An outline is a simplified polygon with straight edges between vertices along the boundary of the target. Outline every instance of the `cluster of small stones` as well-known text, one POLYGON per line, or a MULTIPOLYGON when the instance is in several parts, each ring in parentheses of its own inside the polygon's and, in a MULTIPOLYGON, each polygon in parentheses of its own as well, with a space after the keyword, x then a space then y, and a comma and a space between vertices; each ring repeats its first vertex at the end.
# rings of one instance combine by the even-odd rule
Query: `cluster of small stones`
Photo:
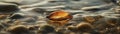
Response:
MULTIPOLYGON (((69 22, 65 23, 66 24, 62 23, 60 24, 65 24, 60 27, 55 27, 53 26, 54 24, 51 25, 51 24, 44 22, 39 22, 41 21, 45 19, 46 19, 46 18, 38 16, 39 15, 35 16, 27 15, 22 14, 24 15, 20 14, 15 14, 18 12, 20 12, 20 8, 18 8, 18 6, 14 4, 5 3, 1 3, 0 6, 0 34, 120 34, 120 16, 119 16, 120 14, 120 10, 118 8, 113 11, 116 11, 112 13, 116 15, 109 14, 111 15, 90 15, 84 16, 86 15, 79 15, 81 16, 76 18, 78 18, 78 20, 73 18, 75 18, 75 17, 74 15, 72 20, 72 17, 68 17, 67 19, 71 19, 69 22), (77 21, 79 22, 75 22, 71 23, 71 21, 77 21)), ((38 9, 33 9, 33 12, 40 13, 40 14, 43 13, 47 12, 47 11, 43 9, 37 8, 38 9), (43 11, 45 12, 42 12, 43 11)), ((95 11, 100 9, 97 8, 91 8, 87 9, 84 8, 80 10, 89 11, 95 11)), ((80 0, 76 0, 74 1, 78 1, 80 0)), ((49 12, 47 13, 52 13, 50 12, 49 12)))

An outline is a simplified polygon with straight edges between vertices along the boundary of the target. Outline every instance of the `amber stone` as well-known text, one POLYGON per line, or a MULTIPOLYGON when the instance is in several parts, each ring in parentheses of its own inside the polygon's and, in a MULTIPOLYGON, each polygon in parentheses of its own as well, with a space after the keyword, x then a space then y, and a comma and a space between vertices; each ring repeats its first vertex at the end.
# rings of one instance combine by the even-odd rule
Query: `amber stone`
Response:
POLYGON ((72 14, 71 16, 70 13, 63 10, 55 10, 54 12, 50 13, 50 15, 46 17, 49 19, 49 23, 52 24, 57 25, 55 24, 60 25, 66 24, 69 20, 73 19, 72 18, 72 14))

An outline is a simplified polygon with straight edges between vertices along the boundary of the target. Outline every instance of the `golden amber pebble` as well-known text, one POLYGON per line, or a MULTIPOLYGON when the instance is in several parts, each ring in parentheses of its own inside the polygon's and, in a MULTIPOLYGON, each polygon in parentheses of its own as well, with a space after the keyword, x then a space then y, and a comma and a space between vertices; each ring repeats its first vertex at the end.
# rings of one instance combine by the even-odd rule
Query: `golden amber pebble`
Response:
POLYGON ((56 10, 53 12, 48 16, 46 17, 50 20, 49 21, 50 24, 59 25, 63 25, 67 23, 68 21, 72 19, 72 15, 69 15, 71 14, 63 10, 56 10))

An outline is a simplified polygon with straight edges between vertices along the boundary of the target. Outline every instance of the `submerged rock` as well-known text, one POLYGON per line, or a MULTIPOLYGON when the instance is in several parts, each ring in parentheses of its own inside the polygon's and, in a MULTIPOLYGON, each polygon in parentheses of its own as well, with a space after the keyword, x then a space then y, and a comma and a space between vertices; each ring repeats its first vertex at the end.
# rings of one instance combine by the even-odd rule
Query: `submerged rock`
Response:
POLYGON ((93 27, 90 23, 82 22, 83 23, 79 23, 76 27, 78 31, 83 32, 88 32, 92 31, 93 27))
POLYGON ((42 26, 38 32, 41 33, 46 33, 55 32, 55 28, 49 25, 46 25, 42 26))
POLYGON ((0 14, 9 14, 14 13, 19 11, 19 9, 17 5, 8 3, 1 3, 0 1, 0 14))
POLYGON ((19 19, 24 17, 24 16, 19 14, 15 14, 11 16, 10 19, 19 19))
POLYGON ((24 26, 18 25, 20 26, 11 26, 10 29, 9 27, 7 31, 11 33, 12 34, 19 34, 28 33, 29 32, 28 28, 27 28, 24 26))

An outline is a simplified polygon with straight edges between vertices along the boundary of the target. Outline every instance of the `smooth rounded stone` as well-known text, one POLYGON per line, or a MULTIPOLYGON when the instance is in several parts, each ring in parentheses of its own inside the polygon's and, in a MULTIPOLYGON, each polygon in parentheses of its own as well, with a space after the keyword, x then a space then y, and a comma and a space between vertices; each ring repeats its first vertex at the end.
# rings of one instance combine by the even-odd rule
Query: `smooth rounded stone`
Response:
POLYGON ((45 26, 41 26, 39 31, 37 32, 40 33, 46 33, 55 32, 55 28, 49 25, 43 25, 45 26))
POLYGON ((70 15, 70 13, 66 11, 62 10, 56 10, 53 12, 48 16, 46 17, 50 20, 59 21, 63 20, 67 20, 68 18, 68 20, 72 19, 72 15, 70 15))
POLYGON ((98 15, 94 15, 92 16, 84 16, 84 19, 86 22, 93 23, 103 18, 104 18, 104 16, 98 15))
POLYGON ((68 30, 75 32, 77 31, 77 28, 74 26, 68 26, 67 29, 68 30))
POLYGON ((39 26, 31 26, 27 29, 32 30, 37 30, 41 27, 39 26))
POLYGON ((0 7, 1 11, 0 9, 0 14, 11 14, 19 11, 19 9, 17 5, 8 3, 1 3, 0 1, 0 7))
POLYGON ((93 27, 94 26, 89 23, 83 22, 82 22, 80 23, 76 26, 76 27, 78 31, 83 32, 88 32, 92 31, 93 27))
POLYGON ((10 17, 8 18, 13 19, 19 19, 24 18, 24 16, 20 14, 14 14, 10 17))
POLYGON ((20 34, 27 33, 25 34, 29 33, 28 27, 27 29, 24 25, 18 25, 16 26, 12 26, 7 29, 7 31, 11 33, 12 34, 20 34))
POLYGON ((62 26, 66 24, 71 20, 73 16, 71 15, 70 14, 70 13, 63 10, 55 10, 54 12, 50 13, 51 14, 46 17, 48 19, 49 23, 47 23, 53 25, 58 26, 62 26))

